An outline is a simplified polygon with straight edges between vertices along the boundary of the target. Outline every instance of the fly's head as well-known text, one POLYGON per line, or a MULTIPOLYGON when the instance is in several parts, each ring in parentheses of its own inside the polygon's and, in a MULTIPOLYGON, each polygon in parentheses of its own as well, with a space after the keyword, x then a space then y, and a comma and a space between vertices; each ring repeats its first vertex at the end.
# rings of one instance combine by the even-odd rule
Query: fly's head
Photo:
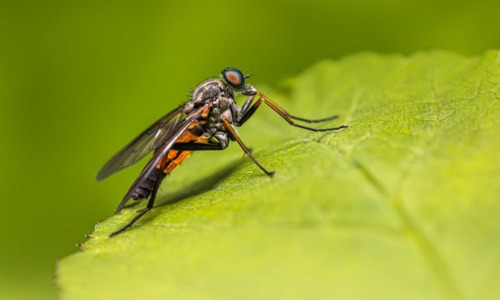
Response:
POLYGON ((257 94, 257 90, 252 86, 248 84, 245 84, 245 79, 249 79, 250 75, 243 75, 241 71, 235 68, 225 68, 221 73, 223 78, 226 83, 231 89, 244 95, 253 95, 257 94))

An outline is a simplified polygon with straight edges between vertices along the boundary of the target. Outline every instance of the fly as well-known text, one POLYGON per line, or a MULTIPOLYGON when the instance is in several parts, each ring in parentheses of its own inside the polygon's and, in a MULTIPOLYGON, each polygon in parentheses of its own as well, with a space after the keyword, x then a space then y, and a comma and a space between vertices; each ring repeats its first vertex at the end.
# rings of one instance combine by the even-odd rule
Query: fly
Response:
POLYGON ((291 115, 273 102, 251 85, 244 82, 251 76, 244 75, 237 68, 226 68, 221 73, 223 79, 213 78, 204 81, 195 88, 189 100, 171 111, 149 127, 114 156, 103 166, 95 179, 102 180, 114 173, 139 161, 149 153, 153 151, 153 156, 129 189, 118 206, 116 213, 121 211, 129 199, 149 199, 146 208, 140 211, 130 222, 120 229, 112 233, 110 237, 117 235, 126 230, 153 207, 159 186, 163 179, 169 174, 194 151, 221 150, 225 149, 231 141, 236 141, 245 153, 265 174, 272 176, 275 171, 268 171, 257 161, 238 135, 233 126, 242 126, 255 112, 262 103, 267 105, 293 126, 312 131, 330 131, 344 129, 346 125, 335 127, 318 129, 298 124, 294 120, 310 123, 324 122, 338 117, 334 115, 328 118, 313 120, 298 117, 291 115), (248 96, 242 107, 238 106, 233 97, 239 94, 248 96))

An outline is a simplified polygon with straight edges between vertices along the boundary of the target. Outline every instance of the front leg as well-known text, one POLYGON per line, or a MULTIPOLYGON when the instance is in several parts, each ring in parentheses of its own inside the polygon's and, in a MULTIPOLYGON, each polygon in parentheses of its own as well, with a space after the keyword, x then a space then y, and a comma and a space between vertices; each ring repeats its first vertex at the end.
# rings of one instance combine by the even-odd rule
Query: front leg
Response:
POLYGON ((251 95, 253 96, 249 96, 242 107, 240 111, 243 116, 245 114, 252 103, 255 97, 255 95, 251 95))
POLYGON ((233 117, 233 120, 238 120, 244 115, 245 115, 257 94, 258 94, 258 92, 254 87, 250 85, 246 85, 243 89, 241 93, 244 95, 249 96, 241 108, 241 109, 237 107, 237 105, 232 106, 232 110, 233 116, 238 116, 235 118, 233 117))
POLYGON ((343 129, 348 127, 347 125, 343 125, 338 127, 326 128, 313 128, 299 124, 295 123, 292 119, 303 121, 310 123, 322 122, 330 120, 337 118, 337 115, 326 118, 316 120, 312 120, 299 117, 293 116, 288 113, 261 93, 258 93, 259 99, 250 107, 241 114, 237 120, 233 122, 236 126, 242 126, 255 112, 259 107, 262 102, 269 106, 273 110, 277 113, 291 125, 300 128, 316 132, 322 132, 327 131, 338 130, 343 129))

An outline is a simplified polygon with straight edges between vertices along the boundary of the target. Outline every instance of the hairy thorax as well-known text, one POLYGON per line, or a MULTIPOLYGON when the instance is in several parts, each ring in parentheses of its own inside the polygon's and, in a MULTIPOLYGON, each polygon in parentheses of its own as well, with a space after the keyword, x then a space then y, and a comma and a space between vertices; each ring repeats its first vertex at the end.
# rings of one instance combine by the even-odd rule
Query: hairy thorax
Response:
POLYGON ((233 92, 221 79, 208 79, 197 86, 193 91, 190 101, 185 105, 184 110, 187 113, 191 112, 192 110, 209 103, 211 104, 208 114, 204 116, 205 120, 202 126, 197 126, 199 131, 201 129, 203 133, 199 132, 204 138, 209 139, 218 133, 226 132, 222 120, 223 118, 228 120, 231 124, 233 120, 233 110, 239 110, 233 98, 233 92))

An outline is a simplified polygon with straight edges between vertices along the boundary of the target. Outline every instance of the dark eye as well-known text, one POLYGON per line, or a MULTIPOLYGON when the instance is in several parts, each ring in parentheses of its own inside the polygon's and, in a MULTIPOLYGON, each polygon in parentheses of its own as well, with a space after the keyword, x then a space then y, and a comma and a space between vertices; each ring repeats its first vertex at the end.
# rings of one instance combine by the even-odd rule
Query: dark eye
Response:
POLYGON ((227 68, 222 71, 222 75, 224 79, 232 88, 237 89, 241 89, 244 87, 245 83, 245 78, 242 73, 238 69, 234 68, 227 68))

